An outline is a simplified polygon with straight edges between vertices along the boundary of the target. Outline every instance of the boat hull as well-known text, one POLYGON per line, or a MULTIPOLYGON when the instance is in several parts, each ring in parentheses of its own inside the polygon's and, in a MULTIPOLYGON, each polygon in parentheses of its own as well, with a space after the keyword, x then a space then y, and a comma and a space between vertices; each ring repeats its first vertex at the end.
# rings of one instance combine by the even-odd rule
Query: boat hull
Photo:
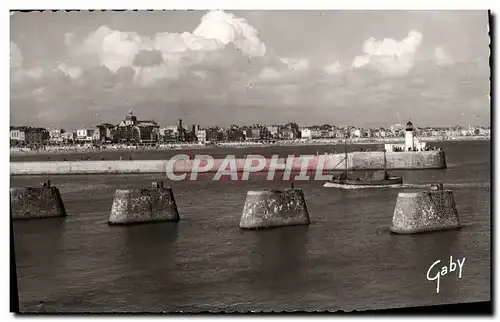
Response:
POLYGON ((366 188, 394 188, 401 187, 403 183, 402 177, 391 177, 383 180, 373 180, 367 181, 350 179, 342 180, 332 180, 327 182, 322 186, 326 187, 347 189, 366 188))

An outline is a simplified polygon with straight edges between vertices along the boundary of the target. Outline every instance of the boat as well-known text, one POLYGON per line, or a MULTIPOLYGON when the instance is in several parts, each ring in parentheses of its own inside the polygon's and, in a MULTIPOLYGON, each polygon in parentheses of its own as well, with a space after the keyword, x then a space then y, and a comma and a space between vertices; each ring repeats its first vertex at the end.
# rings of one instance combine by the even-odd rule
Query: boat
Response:
POLYGON ((328 187, 347 189, 365 188, 369 188, 400 187, 403 183, 402 177, 398 176, 391 176, 388 172, 386 166, 387 166, 385 150, 384 151, 384 170, 381 171, 367 172, 364 177, 357 177, 348 172, 347 151, 347 144, 346 142, 345 155, 345 170, 339 176, 332 176, 332 179, 326 182, 323 186, 328 187))
POLYGON ((368 188, 400 187, 403 183, 402 177, 396 176, 390 176, 387 172, 383 171, 378 171, 383 174, 381 178, 370 177, 360 178, 350 178, 343 174, 328 181, 323 185, 324 187, 341 188, 345 189, 368 188))

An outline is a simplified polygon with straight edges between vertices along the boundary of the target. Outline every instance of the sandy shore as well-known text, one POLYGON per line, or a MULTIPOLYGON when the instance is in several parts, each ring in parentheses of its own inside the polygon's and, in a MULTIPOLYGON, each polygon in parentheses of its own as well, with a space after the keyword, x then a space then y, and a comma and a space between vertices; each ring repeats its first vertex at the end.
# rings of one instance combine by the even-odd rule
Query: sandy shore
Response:
MULTIPOLYGON (((183 151, 193 151, 211 148, 225 148, 229 147, 234 148, 247 148, 281 146, 303 146, 326 145, 335 145, 344 144, 344 140, 336 139, 330 140, 291 141, 284 141, 271 144, 246 143, 242 144, 236 143, 223 143, 216 145, 203 145, 195 144, 168 146, 161 147, 117 148, 94 149, 84 148, 75 149, 53 150, 25 151, 19 151, 11 149, 10 156, 40 155, 52 155, 75 154, 87 154, 115 152, 130 152, 153 151, 170 151, 174 150, 183 151)), ((353 139, 348 141, 348 145, 363 144, 377 144, 400 143, 405 141, 401 138, 392 138, 390 139, 353 139)), ((431 137, 425 138, 419 138, 424 142, 466 141, 486 140, 490 140, 490 137, 479 136, 477 137, 461 137, 449 139, 435 138, 431 137)))

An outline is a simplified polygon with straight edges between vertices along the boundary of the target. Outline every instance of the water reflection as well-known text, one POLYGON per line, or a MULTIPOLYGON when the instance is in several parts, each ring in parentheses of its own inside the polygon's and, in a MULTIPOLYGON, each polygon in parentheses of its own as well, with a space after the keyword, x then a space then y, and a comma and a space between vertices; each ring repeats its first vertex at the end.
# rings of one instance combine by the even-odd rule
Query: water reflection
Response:
POLYGON ((307 258, 308 230, 309 226, 295 226, 291 227, 282 227, 268 230, 256 231, 254 233, 257 240, 257 248, 256 253, 260 255, 255 257, 256 262, 251 265, 259 270, 259 278, 255 280, 259 288, 270 289, 288 294, 297 292, 300 293, 304 282, 304 275, 303 271, 307 258))
MULTIPOLYGON (((465 256, 461 251, 460 242, 461 233, 461 229, 432 232, 413 235, 400 235, 392 234, 389 242, 390 246, 393 250, 400 258, 399 262, 404 264, 405 269, 401 271, 403 277, 407 277, 406 287, 410 286, 411 292, 404 292, 411 298, 417 299, 424 294, 431 296, 436 293, 436 283, 427 280, 427 272, 430 266, 437 260, 441 260, 441 263, 436 267, 449 266, 450 256, 453 256, 454 261, 465 256)), ((441 278, 440 294, 440 298, 445 298, 450 301, 458 297, 457 291, 458 271, 441 278)))
POLYGON ((156 264, 156 269, 165 269, 171 262, 170 257, 172 250, 172 244, 174 244, 178 236, 178 222, 163 222, 161 223, 155 223, 135 225, 126 227, 125 234, 125 244, 124 246, 126 255, 127 263, 132 271, 136 269, 152 269, 146 264, 156 264))
POLYGON ((23 305, 20 307, 21 311, 30 311, 34 310, 36 305, 42 301, 50 303, 53 294, 57 288, 60 270, 60 265, 63 260, 63 236, 66 224, 66 218, 45 218, 43 219, 17 220, 13 221, 14 247, 16 259, 16 264, 20 301, 23 305), (43 294, 39 294, 39 290, 43 290, 43 294), (19 237, 22 231, 22 238, 19 237))
POLYGON ((172 290, 174 281, 169 278, 169 272, 174 265, 174 260, 172 256, 173 245, 176 241, 178 237, 178 222, 166 222, 164 223, 156 223, 135 225, 126 227, 124 239, 122 264, 124 273, 120 285, 115 285, 124 292, 122 298, 138 311, 142 311, 146 307, 160 307, 165 304, 165 294, 172 290), (139 294, 147 294, 147 298, 140 296, 136 296, 139 294))

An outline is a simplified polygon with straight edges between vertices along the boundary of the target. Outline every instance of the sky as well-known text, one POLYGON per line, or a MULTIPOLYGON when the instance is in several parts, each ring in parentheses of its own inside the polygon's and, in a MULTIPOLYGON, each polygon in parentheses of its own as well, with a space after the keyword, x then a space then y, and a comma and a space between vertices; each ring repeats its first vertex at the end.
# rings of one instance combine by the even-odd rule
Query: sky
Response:
POLYGON ((106 122, 118 124, 130 110, 140 119, 155 120, 162 126, 173 124, 180 118, 187 124, 206 126, 255 123, 280 124, 295 122, 301 125, 328 124, 343 126, 380 127, 411 120, 416 126, 490 125, 488 12, 483 11, 214 11, 31 12, 11 14, 10 35, 11 124, 40 126, 73 130, 106 122))

